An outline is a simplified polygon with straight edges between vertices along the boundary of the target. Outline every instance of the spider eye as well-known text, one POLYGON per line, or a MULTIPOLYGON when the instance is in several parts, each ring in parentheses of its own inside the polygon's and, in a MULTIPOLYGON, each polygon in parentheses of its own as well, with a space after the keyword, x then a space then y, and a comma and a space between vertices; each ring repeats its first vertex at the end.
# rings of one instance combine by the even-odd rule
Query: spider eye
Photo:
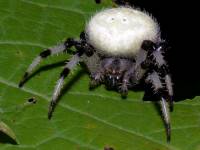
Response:
POLYGON ((127 20, 127 18, 123 18, 123 22, 126 22, 127 20))
POLYGON ((110 17, 106 19, 108 20, 107 21, 108 23, 112 23, 115 19, 114 17, 110 17))

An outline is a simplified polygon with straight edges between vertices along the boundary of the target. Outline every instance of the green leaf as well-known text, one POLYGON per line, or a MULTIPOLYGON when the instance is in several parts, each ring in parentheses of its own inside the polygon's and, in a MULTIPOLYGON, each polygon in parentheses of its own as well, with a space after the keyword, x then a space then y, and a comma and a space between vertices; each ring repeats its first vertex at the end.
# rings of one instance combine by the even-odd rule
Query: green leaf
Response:
POLYGON ((2 142, 16 144, 17 143, 15 134, 14 133, 4 122, 0 121, 0 144, 2 142))
POLYGON ((85 70, 79 67, 71 74, 67 80, 60 100, 54 112, 52 120, 47 119, 48 106, 56 81, 58 78, 65 60, 71 56, 67 55, 62 55, 51 57, 44 61, 23 88, 19 89, 17 85, 26 69, 33 59, 43 49, 61 42, 68 37, 73 37, 77 38, 83 29, 86 22, 96 11, 108 6, 110 2, 106 2, 101 5, 97 5, 91 0, 17 0, 13 1, 9 0, 0 0, 0 86, 0 119, 6 123, 13 130, 20 145, 0 144, 0 149, 8 150, 27 149, 51 150, 55 149, 60 150, 66 149, 73 150, 102 150, 106 147, 112 147, 116 150, 189 150, 200 150, 200 97, 196 97, 191 101, 189 100, 175 103, 174 111, 171 115, 172 121, 172 139, 170 144, 166 144, 166 138, 164 126, 158 110, 152 102, 143 102, 143 92, 138 92, 130 91, 127 99, 122 99, 118 93, 112 91, 108 91, 102 86, 93 91, 89 91, 88 86, 89 78, 85 70), (35 97, 36 103, 28 103, 28 99, 35 97))

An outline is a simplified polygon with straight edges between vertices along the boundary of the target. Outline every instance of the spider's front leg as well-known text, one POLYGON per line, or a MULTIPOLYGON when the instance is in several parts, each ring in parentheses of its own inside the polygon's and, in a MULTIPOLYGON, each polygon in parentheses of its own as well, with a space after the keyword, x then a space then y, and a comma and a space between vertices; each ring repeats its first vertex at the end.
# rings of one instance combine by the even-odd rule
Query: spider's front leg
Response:
MULTIPOLYGON (((50 56, 53 55, 63 52, 64 52, 69 48, 73 46, 78 44, 79 43, 78 41, 71 38, 68 38, 66 41, 60 44, 53 47, 47 49, 41 52, 32 62, 26 71, 23 77, 19 83, 19 87, 22 87, 25 82, 36 67, 40 64, 43 59, 45 59, 50 56)), ((85 33, 80 33, 83 34, 85 33)))
POLYGON ((129 88, 131 84, 130 81, 132 76, 133 78, 135 71, 133 66, 132 68, 129 69, 131 70, 126 71, 124 74, 121 85, 119 87, 119 92, 120 92, 122 97, 126 97, 128 94, 128 88, 129 88))
POLYGON ((58 80, 53 93, 52 99, 50 103, 48 115, 48 118, 51 119, 53 111, 57 102, 58 97, 60 93, 64 83, 64 80, 68 75, 70 71, 71 70, 79 63, 83 54, 87 55, 89 57, 93 55, 93 47, 92 47, 86 42, 85 33, 82 33, 80 36, 80 41, 74 41, 74 43, 73 45, 77 50, 76 54, 75 54, 65 66, 62 72, 61 72, 59 80, 58 80))
POLYGON ((145 81, 147 82, 145 83, 151 83, 153 87, 154 91, 160 98, 160 102, 161 108, 165 123, 167 132, 167 140, 169 143, 171 134, 170 124, 170 120, 169 109, 166 101, 168 101, 170 109, 172 110, 173 108, 173 103, 172 98, 173 94, 173 90, 171 78, 168 67, 163 55, 166 49, 166 45, 163 42, 156 44, 151 41, 144 41, 143 45, 142 46, 143 49, 148 50, 147 59, 146 61, 149 66, 151 66, 152 72, 148 74, 148 75, 145 81))
POLYGON ((100 59, 100 64, 98 66, 95 70, 95 71, 92 72, 91 75, 90 88, 92 89, 99 85, 105 81, 105 75, 109 73, 107 72, 109 69, 109 68, 112 64, 113 59, 106 58, 101 60, 100 59))
POLYGON ((147 51, 146 51, 142 49, 141 49, 137 55, 135 59, 135 62, 129 63, 126 65, 129 67, 125 68, 127 67, 125 66, 122 67, 127 69, 126 70, 123 76, 121 85, 119 87, 119 92, 121 93, 122 97, 126 97, 128 93, 128 88, 131 88, 139 84, 140 81, 143 77, 146 72, 146 67, 144 67, 143 63, 146 61, 147 57, 147 51))
POLYGON ((92 89, 96 87, 102 83, 104 79, 104 71, 106 71, 102 68, 99 68, 99 70, 91 74, 90 89, 92 89))
POLYGON ((62 72, 61 72, 59 80, 58 80, 53 93, 52 99, 49 106, 48 118, 51 119, 53 111, 57 102, 58 97, 60 93, 64 83, 64 80, 68 75, 70 71, 71 70, 79 63, 80 59, 80 54, 78 53, 77 52, 65 66, 62 72))

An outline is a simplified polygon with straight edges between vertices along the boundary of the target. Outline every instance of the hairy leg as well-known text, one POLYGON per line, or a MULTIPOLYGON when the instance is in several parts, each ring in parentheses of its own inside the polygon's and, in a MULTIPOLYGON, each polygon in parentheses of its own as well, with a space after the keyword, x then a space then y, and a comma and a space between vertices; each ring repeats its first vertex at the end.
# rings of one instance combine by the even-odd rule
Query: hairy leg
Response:
POLYGON ((63 52, 67 49, 71 47, 72 46, 76 45, 79 42, 73 39, 69 38, 65 41, 65 42, 51 48, 49 48, 41 52, 33 61, 29 66, 24 75, 19 84, 19 87, 22 87, 25 81, 32 72, 41 62, 41 61, 49 56, 57 54, 63 52))
POLYGON ((165 123, 166 127, 167 135, 167 140, 169 143, 171 135, 170 120, 170 116, 168 106, 165 98, 163 97, 164 93, 164 88, 159 75, 158 73, 154 71, 155 72, 153 72, 147 76, 146 80, 144 81, 148 84, 152 84, 152 87, 155 93, 159 96, 161 100, 159 101, 161 108, 161 109, 165 123))
POLYGON ((163 86, 164 84, 164 88, 166 92, 165 96, 166 95, 165 99, 169 102, 170 109, 172 112, 173 108, 173 99, 172 101, 173 93, 173 85, 169 69, 167 63, 164 58, 163 54, 165 51, 163 44, 161 43, 162 44, 158 44, 156 49, 152 52, 153 61, 156 69, 159 74, 163 80, 162 79, 163 86))
POLYGON ((122 83, 119 87, 119 92, 120 92, 122 97, 126 97, 128 93, 128 88, 134 85, 131 85, 135 83, 131 83, 131 77, 133 77, 135 73, 135 68, 132 66, 129 70, 125 72, 122 80, 122 83))
POLYGON ((135 62, 136 60, 134 70, 135 70, 134 72, 134 76, 132 76, 132 79, 131 79, 133 83, 134 84, 138 84, 141 79, 143 78, 145 73, 146 73, 147 69, 149 66, 148 64, 145 64, 147 59, 147 52, 145 50, 141 49, 136 57, 135 62))
POLYGON ((79 63, 80 59, 80 58, 79 54, 75 54, 65 66, 62 72, 61 72, 59 80, 58 80, 56 85, 54 91, 51 102, 50 103, 48 115, 48 118, 51 119, 52 115, 52 113, 57 102, 58 97, 60 93, 64 83, 64 80, 68 75, 70 71, 71 70, 79 63))
POLYGON ((172 101, 173 93, 173 85, 171 77, 167 63, 164 58, 164 55, 163 55, 166 51, 168 49, 165 43, 166 42, 161 42, 157 44, 156 44, 151 41, 147 41, 149 40, 143 42, 142 48, 148 52, 147 54, 147 58, 144 64, 151 67, 151 69, 152 69, 159 73, 159 75, 162 79, 161 81, 164 87, 163 87, 166 92, 165 96, 166 96, 165 98, 169 103, 171 111, 173 110, 173 99, 172 101))
POLYGON ((102 83, 104 79, 104 70, 105 72, 104 68, 99 67, 101 68, 97 69, 99 70, 91 74, 90 88, 92 89, 96 87, 102 83))
POLYGON ((169 143, 170 139, 170 120, 168 107, 167 102, 167 100, 171 111, 173 108, 173 102, 172 98, 173 94, 173 90, 171 78, 167 64, 167 62, 165 61, 163 53, 165 53, 165 52, 167 48, 165 42, 161 41, 160 43, 154 43, 151 41, 146 40, 148 41, 144 41, 142 45, 142 48, 148 52, 147 55, 147 59, 146 61, 148 65, 153 72, 149 75, 147 76, 146 81, 147 83, 150 82, 152 83, 154 90, 155 91, 159 93, 160 99, 161 108, 166 126, 167 134, 167 140, 169 143))

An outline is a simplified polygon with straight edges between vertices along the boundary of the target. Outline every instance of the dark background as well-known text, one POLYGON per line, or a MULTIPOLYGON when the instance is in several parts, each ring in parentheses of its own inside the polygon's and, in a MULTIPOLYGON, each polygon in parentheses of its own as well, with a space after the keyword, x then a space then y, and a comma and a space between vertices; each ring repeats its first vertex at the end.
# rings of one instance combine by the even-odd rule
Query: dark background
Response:
POLYGON ((198 52, 200 43, 199 40, 199 34, 196 32, 199 32, 198 26, 197 24, 200 18, 200 15, 198 15, 198 11, 195 7, 199 6, 199 4, 196 4, 192 1, 169 1, 159 0, 161 1, 155 0, 134 0, 133 3, 136 7, 140 7, 141 9, 151 13, 158 21, 161 27, 162 38, 166 40, 171 48, 167 53, 166 58, 168 60, 174 85, 174 101, 181 101, 185 99, 190 99, 196 96, 200 96, 200 78, 199 67, 200 61, 198 52))

